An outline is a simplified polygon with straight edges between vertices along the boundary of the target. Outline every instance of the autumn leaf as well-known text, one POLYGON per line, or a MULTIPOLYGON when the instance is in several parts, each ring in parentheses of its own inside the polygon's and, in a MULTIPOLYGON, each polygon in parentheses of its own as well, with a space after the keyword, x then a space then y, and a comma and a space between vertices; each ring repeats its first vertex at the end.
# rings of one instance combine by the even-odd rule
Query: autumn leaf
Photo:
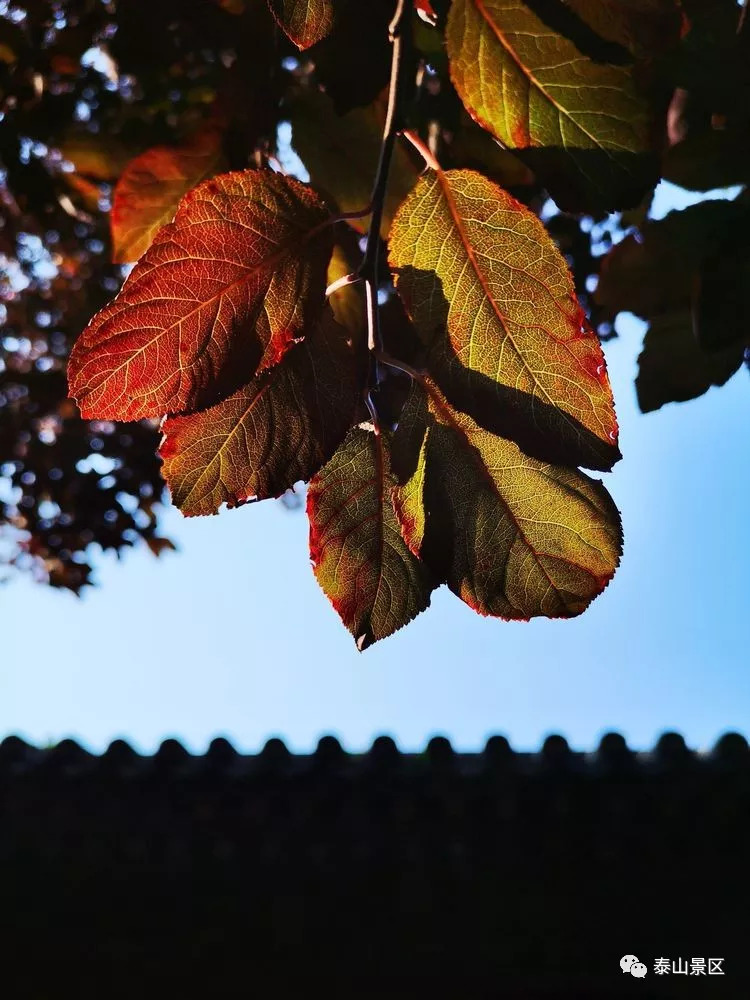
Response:
POLYGON ((652 149, 652 108, 635 83, 632 54, 624 47, 602 39, 572 11, 556 5, 557 20, 565 23, 557 28, 544 20, 531 0, 454 0, 447 19, 446 40, 452 80, 469 113, 505 145, 515 149, 537 151, 526 160, 535 172, 555 181, 574 209, 574 202, 590 200, 591 207, 626 208, 637 202, 651 182, 655 182, 655 160, 641 158, 652 149), (577 174, 569 191, 560 176, 572 166, 577 174))
POLYGON ((535 215, 478 172, 465 171, 428 172, 402 206, 392 226, 389 261, 398 290, 413 321, 429 349, 431 367, 447 396, 488 428, 514 438, 526 449, 548 459, 608 470, 618 458, 616 419, 601 346, 575 296, 572 279, 564 259, 535 215))
POLYGON ((299 49, 304 50, 326 37, 334 26, 334 0, 268 0, 270 8, 278 24, 299 49))
POLYGON ((393 466, 400 483, 394 496, 405 539, 413 552, 423 557, 439 579, 446 579, 450 589, 478 613, 523 621, 535 616, 568 617, 579 615, 610 581, 620 560, 622 541, 619 515, 604 486, 577 470, 543 463, 526 456, 514 443, 481 429, 470 417, 453 409, 434 383, 428 379, 414 385, 395 435, 393 466))
POLYGON ((161 227, 172 220, 181 198, 192 188, 205 179, 219 172, 223 164, 220 130, 212 126, 201 130, 179 147, 158 146, 147 150, 128 163, 115 186, 111 214, 112 251, 114 263, 126 263, 138 260, 149 247, 161 227))
POLYGON ((116 138, 88 133, 74 134, 60 142, 58 148, 65 159, 74 165, 76 173, 98 181, 109 181, 120 176, 136 150, 129 149, 123 141, 116 138))
POLYGON ((393 506, 391 493, 396 484, 390 469, 389 438, 364 427, 354 427, 333 457, 310 483, 308 493, 308 513, 310 521, 310 551, 316 577, 361 650, 401 628, 428 606, 433 585, 426 567, 410 552, 403 540, 393 506))
MULTIPOLYGON (((330 98, 325 94, 309 87, 296 91, 291 100, 289 115, 292 126, 292 145, 309 171, 311 183, 333 199, 342 213, 356 212, 367 208, 377 167, 386 110, 387 95, 382 93, 378 100, 364 108, 356 108, 344 115, 337 115, 330 98)), ((389 172, 388 190, 385 197, 381 235, 387 238, 392 220, 400 204, 416 183, 418 171, 403 146, 395 149, 389 172)), ((366 233, 370 216, 350 220, 351 225, 362 233, 366 233)))
POLYGON ((149 250, 135 266, 116 299, 96 315, 74 346, 68 369, 70 391, 86 418, 129 420, 198 408, 234 391, 256 373, 274 364, 320 315, 324 302, 325 278, 333 239, 328 212, 312 190, 295 180, 269 171, 247 171, 221 175, 190 191, 180 203, 174 222, 162 228, 149 250))
POLYGON ((361 400, 361 386, 363 379, 362 342, 356 345, 327 308, 320 326, 301 342, 290 348, 278 364, 269 368, 220 404, 199 412, 168 419, 163 426, 164 438, 160 451, 164 463, 162 471, 175 503, 186 516, 216 513, 223 502, 232 507, 251 499, 275 498, 301 480, 308 480, 330 457, 349 429, 361 400))

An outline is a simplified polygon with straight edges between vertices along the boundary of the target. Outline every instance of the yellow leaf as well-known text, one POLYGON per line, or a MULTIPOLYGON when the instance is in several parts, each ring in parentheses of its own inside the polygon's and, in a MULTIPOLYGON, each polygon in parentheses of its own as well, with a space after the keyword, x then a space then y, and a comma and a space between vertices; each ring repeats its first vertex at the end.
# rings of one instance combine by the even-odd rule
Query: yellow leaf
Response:
POLYGON ((479 613, 523 621, 535 616, 568 617, 579 615, 607 584, 618 566, 622 545, 619 514, 604 486, 577 470, 529 459, 515 444, 480 428, 470 417, 454 410, 430 379, 414 385, 395 435, 393 466, 400 484, 395 488, 395 501, 406 543, 460 598, 479 613))
POLYGON ((566 262, 536 216, 484 176, 467 170, 426 173, 401 208, 392 227, 389 256, 398 291, 429 352, 430 366, 450 400, 492 430, 513 438, 528 452, 563 463, 608 470, 619 457, 616 419, 601 346, 577 300, 566 262))
POLYGON ((579 30, 565 33, 545 22, 529 0, 453 0, 448 19, 446 37, 452 80, 470 114, 509 148, 545 150, 526 159, 537 174, 553 176, 572 163, 576 172, 575 191, 565 193, 575 201, 584 189, 597 207, 628 207, 639 200, 651 180, 652 123, 652 108, 636 84, 631 53, 624 47, 603 40, 571 12, 557 12, 567 22, 572 20, 579 30))

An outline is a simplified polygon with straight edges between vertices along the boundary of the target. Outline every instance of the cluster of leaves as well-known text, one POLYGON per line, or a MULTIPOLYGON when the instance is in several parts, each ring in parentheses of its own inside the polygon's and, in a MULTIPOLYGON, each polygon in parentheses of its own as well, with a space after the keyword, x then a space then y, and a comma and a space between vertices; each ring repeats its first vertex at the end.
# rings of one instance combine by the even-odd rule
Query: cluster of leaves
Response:
MULTIPOLYGON (((151 437, 163 417, 161 455, 173 502, 188 516, 281 494, 307 480, 311 555, 318 579, 361 648, 393 632, 428 605, 432 589, 443 582, 479 613, 519 619, 578 615, 614 575, 622 546, 618 512, 602 485, 578 469, 609 470, 619 456, 612 399, 595 326, 629 309, 651 320, 637 387, 644 410, 722 382, 740 364, 747 330, 736 293, 745 269, 744 202, 712 203, 657 223, 646 219, 650 196, 661 175, 698 190, 745 181, 744 39, 733 2, 706 5, 695 0, 459 0, 395 4, 394 0, 213 0, 186 11, 174 0, 157 6, 147 36, 130 6, 70 0, 45 13, 28 4, 0 40, 6 75, 5 205, 3 237, 7 261, 23 262, 23 240, 35 235, 56 268, 2 294, 8 308, 23 310, 0 390, 14 460, 15 518, 23 517, 27 549, 44 537, 33 518, 46 500, 89 517, 89 494, 64 505, 48 482, 31 494, 32 476, 49 459, 48 418, 70 454, 113 447, 114 468, 88 471, 111 511, 133 514, 133 524, 110 523, 115 549, 139 532, 154 541, 152 500, 161 494, 151 437), (73 347, 68 377, 81 417, 59 391, 60 369, 77 331, 119 284, 123 265, 136 262, 119 295, 96 314, 73 347), (311 184, 298 182, 280 124, 286 122, 311 184), (35 294, 53 317, 39 338, 35 294), (601 254, 609 232, 626 238, 601 254), (563 212, 548 217, 550 194, 563 212)), ((64 542, 68 557, 107 537, 93 522, 82 532, 64 542)))

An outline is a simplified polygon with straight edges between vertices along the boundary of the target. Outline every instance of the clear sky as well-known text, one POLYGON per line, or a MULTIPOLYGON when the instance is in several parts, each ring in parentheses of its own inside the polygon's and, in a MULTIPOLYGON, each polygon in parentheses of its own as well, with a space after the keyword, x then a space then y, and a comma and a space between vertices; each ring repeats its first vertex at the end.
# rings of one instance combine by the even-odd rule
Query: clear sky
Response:
MULTIPOLYGON (((604 480, 623 515, 625 555, 613 582, 580 619, 510 624, 478 617, 444 588, 434 594, 431 608, 400 633, 361 654, 318 587, 307 559, 307 518, 271 501, 204 519, 183 520, 173 509, 164 514, 163 529, 181 548, 157 560, 147 551, 130 552, 121 560, 98 557, 98 583, 80 599, 20 579, 0 590, 0 736, 15 732, 38 744, 72 736, 99 752, 118 735, 148 753, 166 736, 176 736, 195 752, 203 752, 212 737, 225 734, 240 750, 255 751, 270 735, 280 735, 293 750, 309 751, 322 733, 335 733, 348 750, 365 749, 377 734, 390 733, 404 750, 421 749, 432 734, 446 734, 459 749, 478 749, 492 732, 505 734, 517 749, 535 749, 548 732, 561 732, 575 748, 591 749, 604 731, 618 729, 635 748, 649 748, 664 729, 678 729, 692 746, 706 747, 728 728, 750 734, 750 655, 748 645, 750 563, 748 433, 750 425, 750 374, 745 367, 724 387, 645 416, 638 413, 633 385, 642 324, 620 317, 621 337, 605 346, 621 430, 622 460, 604 480)), ((678 201, 672 191, 656 202, 655 215, 678 201)))

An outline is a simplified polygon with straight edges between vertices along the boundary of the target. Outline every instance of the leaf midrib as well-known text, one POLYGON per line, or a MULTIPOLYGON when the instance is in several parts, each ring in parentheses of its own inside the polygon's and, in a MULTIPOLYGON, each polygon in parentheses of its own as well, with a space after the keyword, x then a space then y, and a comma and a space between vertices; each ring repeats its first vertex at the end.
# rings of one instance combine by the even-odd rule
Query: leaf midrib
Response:
POLYGON ((500 310, 489 288, 485 277, 476 258, 469 236, 465 229, 446 176, 443 171, 438 171, 436 175, 459 237, 471 264, 474 272, 491 307, 522 366, 528 374, 533 385, 537 387, 551 406, 560 413, 562 417, 574 430, 578 431, 574 420, 549 394, 545 388, 538 380, 535 373, 528 363, 506 323, 504 314, 500 310))
MULTIPOLYGON (((472 432, 464 426, 453 414, 450 408, 429 383, 425 380, 424 387, 432 404, 437 411, 444 425, 455 431, 467 446, 482 479, 486 480, 515 527, 517 532, 547 580, 551 589, 556 595, 561 608, 565 610, 566 606, 559 589, 550 576, 541 560, 544 553, 539 553, 531 543, 493 476, 479 449, 471 439, 472 432)), ((503 594, 511 607, 515 607, 504 589, 503 594)), ((560 559, 567 563, 568 559, 560 559)))
MULTIPOLYGON (((503 48, 521 73, 556 110, 561 115, 568 119, 571 123, 592 141, 596 147, 603 149, 609 153, 605 146, 578 121, 573 117, 572 113, 559 104, 536 77, 531 69, 524 64, 501 29, 492 18, 485 6, 483 0, 466 0, 473 3, 478 13, 485 21, 496 37, 503 48)), ((529 115, 529 126, 527 132, 531 143, 530 122, 529 115)))
MULTIPOLYGON (((289 241, 272 255, 252 266, 247 266, 238 261, 238 266, 245 268, 243 274, 232 282, 224 286, 214 295, 198 304, 187 313, 168 326, 161 329, 146 343, 119 365, 107 370, 107 377, 101 380, 92 391, 100 390, 124 369, 128 369, 135 359, 147 351, 160 340, 188 321, 203 309, 219 303, 237 287, 250 280, 255 275, 269 269, 274 269, 281 259, 301 245, 291 236, 289 241)), ((307 244, 324 229, 336 220, 328 218, 302 236, 302 245, 307 244)), ((114 309, 107 319, 120 317, 128 308, 145 304, 139 301, 134 303, 129 303, 122 309, 114 309)), ((206 343, 196 355, 196 361, 213 337, 209 336, 206 343)), ((149 270, 148 277, 152 275, 154 269, 158 270, 159 264, 149 270)), ((118 336, 123 331, 118 331, 114 336, 118 336)), ((114 307, 120 295, 113 302, 114 307)), ((154 243, 152 247, 162 245, 154 243)), ((101 329, 102 323, 97 329, 101 329)))

